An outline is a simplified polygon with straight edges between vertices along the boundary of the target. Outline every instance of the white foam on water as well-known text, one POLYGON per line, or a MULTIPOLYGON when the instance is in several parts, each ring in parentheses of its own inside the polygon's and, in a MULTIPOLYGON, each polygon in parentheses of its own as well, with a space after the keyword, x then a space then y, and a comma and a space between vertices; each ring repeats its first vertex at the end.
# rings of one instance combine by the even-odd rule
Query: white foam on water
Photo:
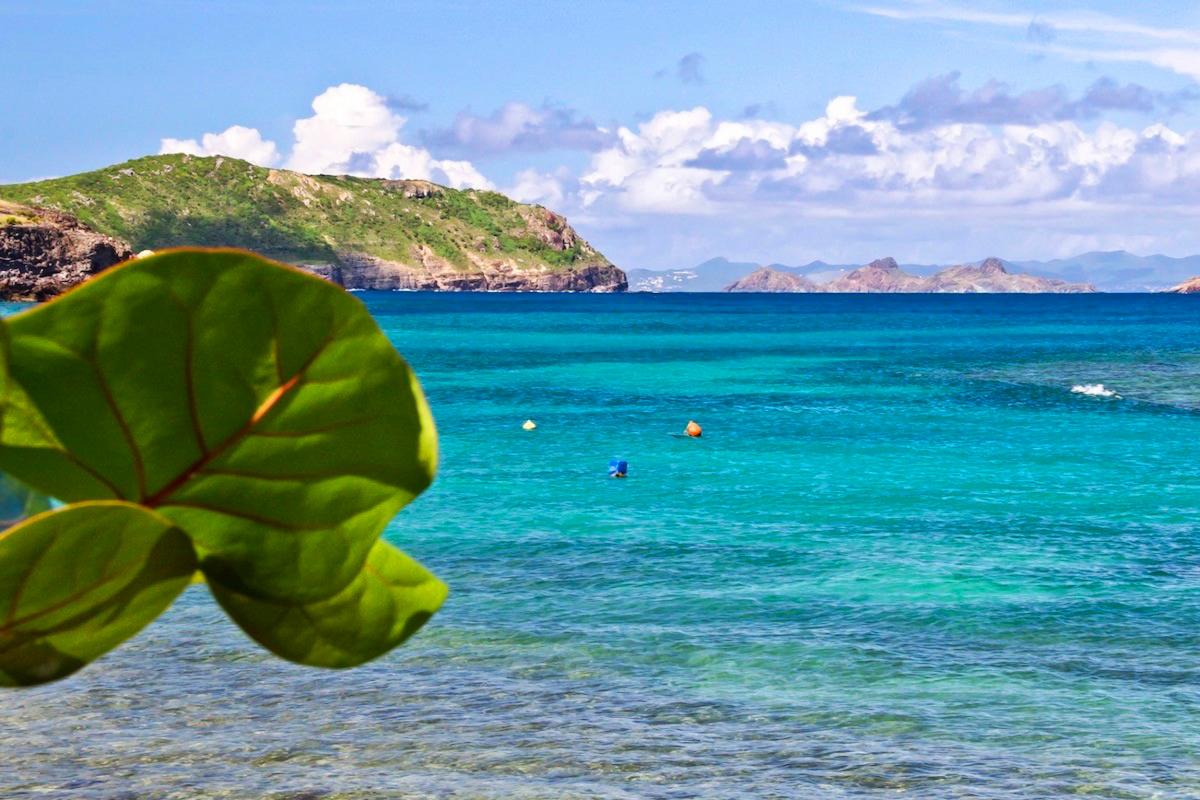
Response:
POLYGON ((1073 393, 1096 397, 1116 398, 1120 400, 1120 395, 1114 391, 1106 388, 1103 384, 1079 384, 1072 386, 1070 391, 1073 393))

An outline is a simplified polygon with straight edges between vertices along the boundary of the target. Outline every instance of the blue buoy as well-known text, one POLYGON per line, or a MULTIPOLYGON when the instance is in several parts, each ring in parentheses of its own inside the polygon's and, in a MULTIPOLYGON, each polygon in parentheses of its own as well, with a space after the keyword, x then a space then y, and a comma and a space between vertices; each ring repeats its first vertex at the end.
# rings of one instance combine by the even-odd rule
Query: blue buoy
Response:
POLYGON ((628 470, 628 465, 626 461, 615 458, 609 461, 608 470, 609 476, 613 478, 626 478, 628 470))

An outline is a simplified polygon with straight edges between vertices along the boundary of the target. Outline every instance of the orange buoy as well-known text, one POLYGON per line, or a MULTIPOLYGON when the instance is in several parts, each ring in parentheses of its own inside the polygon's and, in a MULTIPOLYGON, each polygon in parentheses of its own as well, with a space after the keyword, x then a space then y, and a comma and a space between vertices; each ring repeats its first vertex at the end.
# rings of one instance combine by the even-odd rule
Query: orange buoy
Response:
POLYGON ((689 420, 685 429, 686 434, 691 437, 697 438, 702 436, 702 429, 700 425, 693 420, 689 420))

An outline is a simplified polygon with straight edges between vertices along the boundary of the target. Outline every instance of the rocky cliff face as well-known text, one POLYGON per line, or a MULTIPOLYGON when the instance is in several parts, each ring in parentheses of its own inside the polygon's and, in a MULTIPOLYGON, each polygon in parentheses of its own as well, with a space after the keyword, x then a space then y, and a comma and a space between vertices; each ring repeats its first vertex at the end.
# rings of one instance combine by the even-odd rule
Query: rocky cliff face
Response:
POLYGON ((771 269, 766 267, 760 267, 750 274, 736 281, 725 288, 725 292, 794 293, 802 293, 821 292, 822 288, 806 277, 771 269))
POLYGON ((570 271, 523 267, 502 259, 478 259, 470 271, 458 269, 428 249, 421 249, 415 258, 404 262, 385 259, 353 252, 341 252, 333 265, 299 265, 350 289, 375 290, 588 292, 607 293, 624 291, 628 288, 624 274, 612 264, 591 265, 570 271))
MULTIPOLYGON (((522 260, 483 248, 464 250, 458 259, 451 259, 429 244, 416 244, 404 260, 385 258, 349 249, 336 250, 333 264, 300 265, 349 289, 376 290, 471 291, 516 292, 520 291, 613 293, 627 291, 628 285, 625 274, 601 256, 568 225, 565 218, 545 208, 526 206, 518 209, 525 237, 535 239, 543 249, 556 253, 580 252, 586 257, 568 270, 543 262, 522 260)), ((445 189, 424 181, 388 181, 391 186, 405 192, 407 197, 434 198, 445 189)))
POLYGON ((180 246, 228 246, 245 248, 307 269, 354 289, 414 289, 460 291, 571 291, 616 292, 627 290, 627 276, 574 231, 562 216, 540 206, 521 204, 496 192, 452 189, 421 180, 392 180, 307 174, 263 168, 232 158, 160 154, 84 174, 25 184, 0 186, 0 197, 22 204, 50 208, 69 214, 91 229, 125 243, 134 251, 180 246))
POLYGON ((990 258, 978 265, 961 265, 948 268, 925 279, 904 272, 892 258, 883 258, 872 262, 824 284, 817 284, 806 278, 766 268, 762 268, 729 286, 726 291, 811 292, 846 293, 1083 293, 1096 291, 1091 285, 1068 283, 1064 281, 1031 275, 1009 273, 1000 259, 990 258))
POLYGON ((0 201, 0 298, 8 300, 37 301, 47 299, 132 256, 132 250, 123 242, 87 229, 73 217, 59 212, 17 205, 0 201))
POLYGON ((1167 290, 1168 293, 1187 294, 1200 294, 1200 276, 1196 276, 1167 290))

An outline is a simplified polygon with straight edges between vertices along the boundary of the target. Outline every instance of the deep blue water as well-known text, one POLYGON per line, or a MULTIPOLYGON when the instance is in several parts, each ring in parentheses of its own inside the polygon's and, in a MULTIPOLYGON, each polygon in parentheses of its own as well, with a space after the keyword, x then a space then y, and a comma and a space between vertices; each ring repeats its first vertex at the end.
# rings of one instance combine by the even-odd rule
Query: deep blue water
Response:
POLYGON ((422 378, 440 428, 443 464, 434 488, 398 516, 387 535, 452 584, 452 598, 422 633, 389 657, 351 672, 310 671, 273 659, 245 641, 197 586, 136 640, 63 684, 4 695, 0 711, 0 797, 320 798, 842 798, 1200 797, 1200 298, 1180 296, 847 296, 653 295, 597 296, 364 294, 362 298, 422 378), (604 477, 611 456, 630 461, 627 481, 604 477), (1099 382, 1121 397, 1072 394, 1071 386, 1099 382), (705 426, 702 440, 674 437, 691 418, 705 426))

